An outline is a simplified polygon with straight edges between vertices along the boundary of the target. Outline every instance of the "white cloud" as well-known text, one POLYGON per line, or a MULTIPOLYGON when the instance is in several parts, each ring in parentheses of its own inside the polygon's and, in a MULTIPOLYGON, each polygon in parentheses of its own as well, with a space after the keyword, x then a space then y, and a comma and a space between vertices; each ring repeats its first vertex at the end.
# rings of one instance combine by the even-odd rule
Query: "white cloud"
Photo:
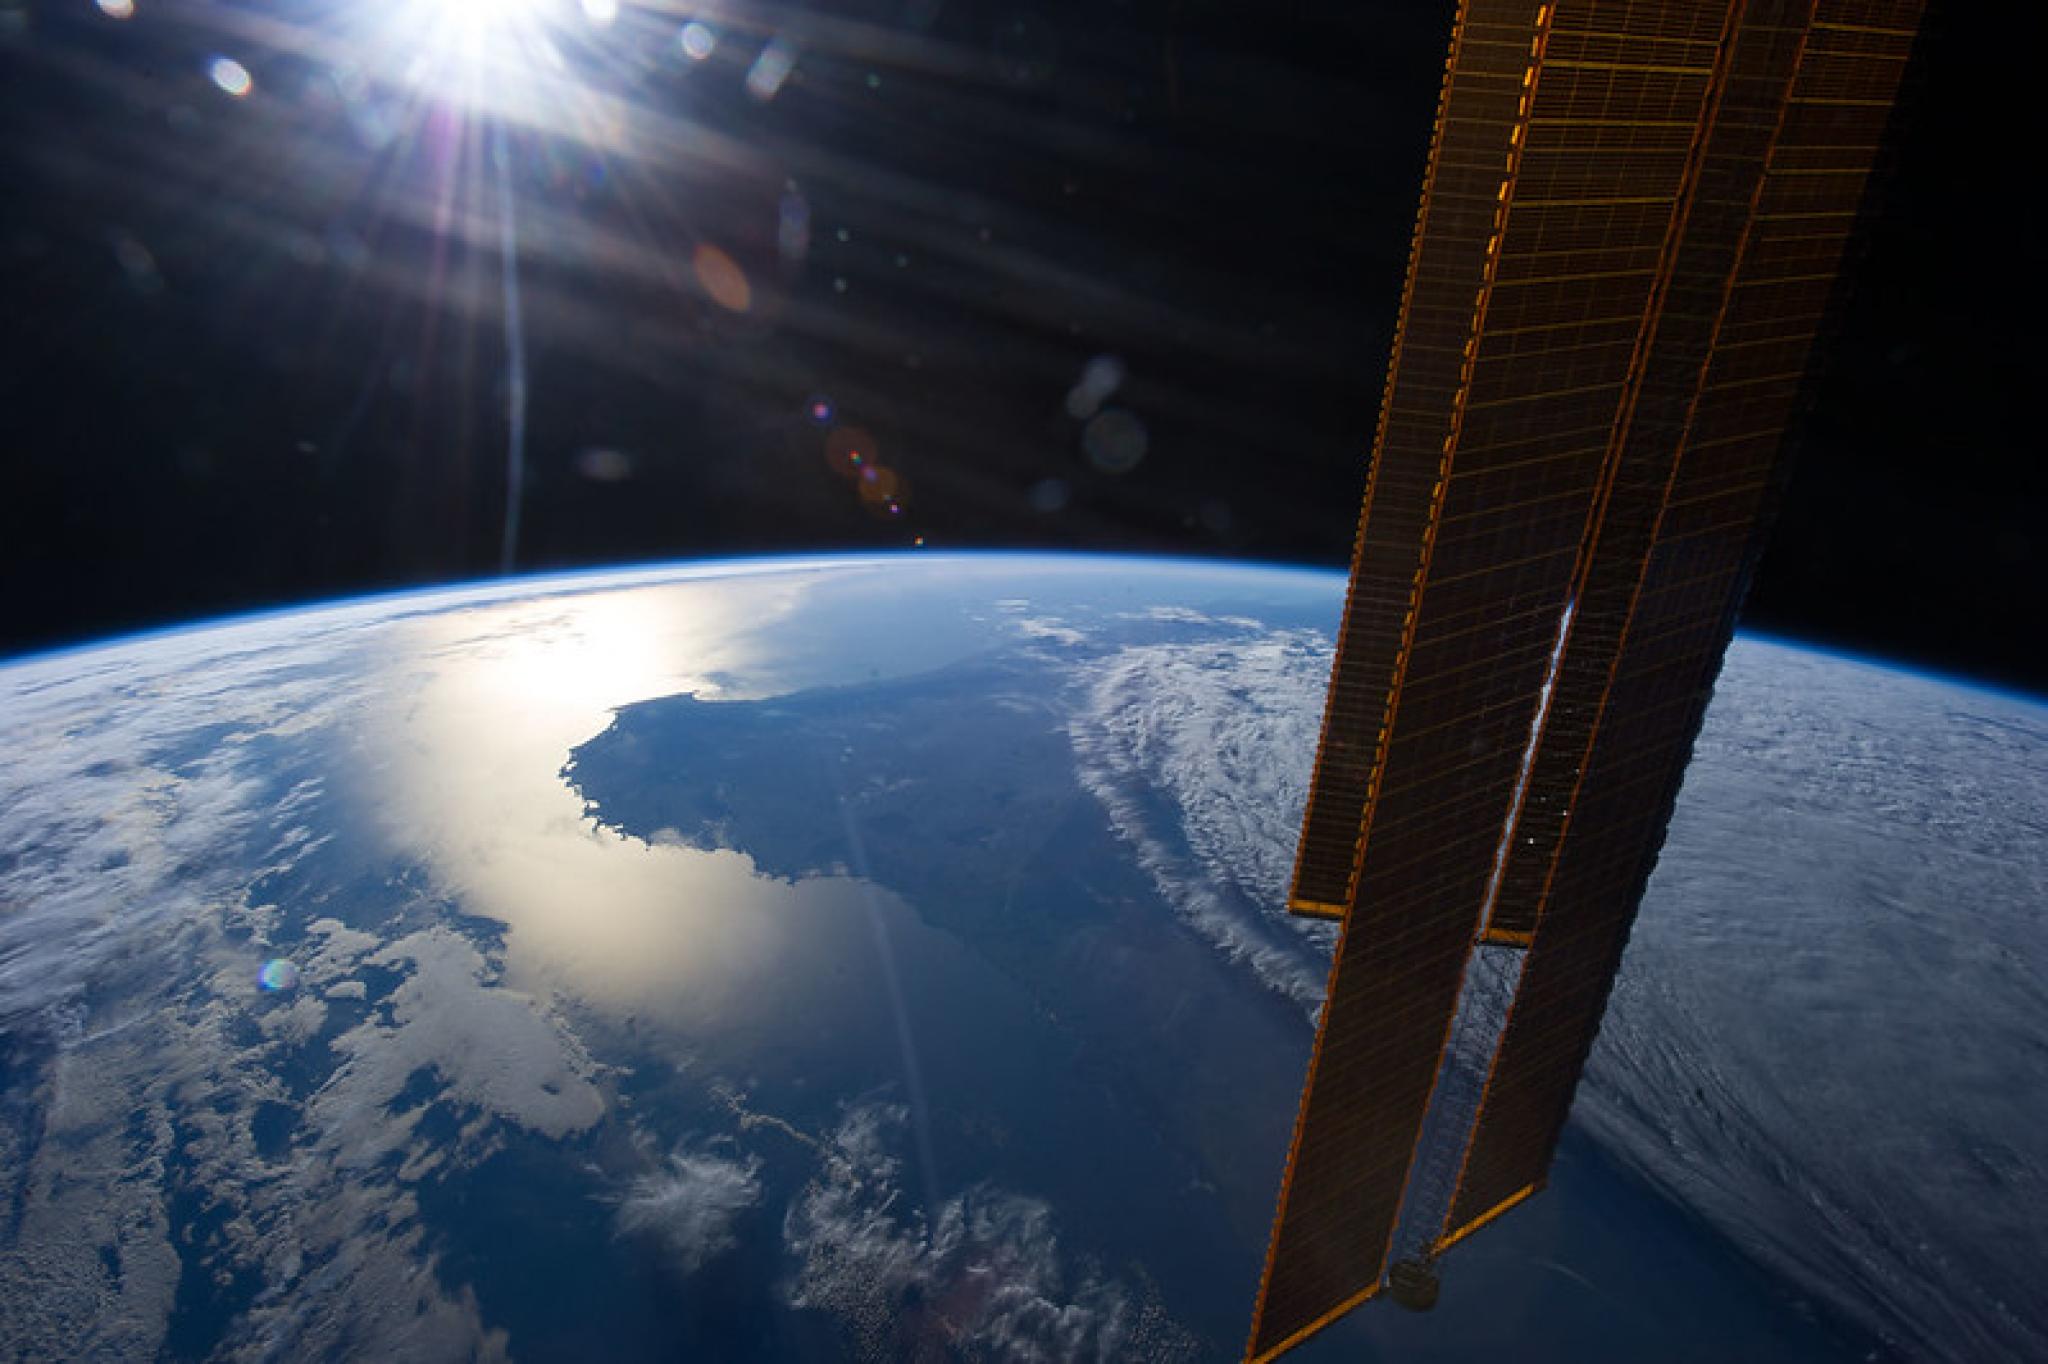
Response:
POLYGON ((2040 907, 2048 901, 2048 707, 1758 640, 1731 648, 1573 1115, 1634 1170, 1791 1282, 1892 1343, 1899 1357, 1933 1360, 2048 1359, 2048 1244, 2038 1211, 2048 1204, 2047 1108, 2037 1076, 2048 1002, 2040 907))
POLYGON ((901 1186, 901 1163, 890 1151, 908 1116, 902 1106, 872 1103, 852 1108, 824 1149, 822 1170, 791 1202, 784 1219, 785 1244, 800 1266, 788 1292, 792 1306, 830 1311, 849 1329, 861 1359, 901 1359, 936 1344, 974 1358, 1026 1361, 1179 1357, 1187 1351, 1186 1335, 1161 1322, 1155 1305, 1135 1303, 1125 1288, 1062 1253, 1051 1207, 1041 1200, 981 1183, 945 1201, 932 1213, 913 1205, 901 1186))
MULTIPOLYGON (((1795 1285, 1914 1359, 2047 1358, 2038 1208, 2048 1187, 2038 1087, 2013 1084, 2013 1059, 2038 1048, 2045 1000, 2037 907, 2048 900, 2048 794, 2040 778, 2048 715, 2038 704, 1746 639, 1732 648, 1572 1118, 1638 1174, 1795 1285)), ((1095 670, 1071 731, 1084 779, 1169 901, 1198 928, 1281 990, 1311 1001, 1325 960, 1276 932, 1328 671, 1327 647, 1281 650, 1269 639, 1133 647, 1095 670)), ((1430 1197, 1447 1197, 1458 1146, 1424 1144, 1449 1165, 1425 1161, 1415 1175, 1430 1197)), ((1472 1099, 1485 1061, 1458 1050, 1451 1073, 1454 1104, 1472 1099)), ((1507 981, 1487 978, 1472 999, 1475 1019, 1498 1012, 1507 981)), ((1199 623, 1169 609, 1152 617, 1199 623)))
MULTIPOLYGON (((250 625, 38 659, 0 669, 0 738, 9 756, 0 783, 0 936, 0 1024, 39 1011, 68 1009, 105 971, 163 971, 186 926, 205 910, 235 901, 268 862, 301 856, 312 842, 300 830, 278 840, 272 854, 246 860, 242 839, 280 808, 268 798, 266 761, 251 744, 258 732, 331 722, 353 699, 323 674, 336 663, 339 633, 357 640, 361 626, 318 617, 286 629, 250 625)), ((286 797, 290 809, 302 805, 310 793, 295 790, 286 797)))
POLYGON ((1016 632, 1028 639, 1045 641, 1068 646, 1077 646, 1087 642, 1087 633, 1053 618, 1025 617, 1016 619, 1011 623, 1016 632))
MULTIPOLYGON (((204 1192, 210 1271, 245 1273, 263 1285, 212 1352, 218 1358, 503 1358, 506 1335, 484 1325, 473 1293, 444 1282, 410 1181, 490 1155, 511 1123, 557 1138, 586 1128, 603 1114, 592 1063, 548 1001, 499 986, 507 964, 444 929, 391 943, 324 917, 288 941, 278 931, 325 897, 269 902, 253 892, 335 836, 360 838, 350 784, 326 779, 352 766, 387 781, 361 739, 381 717, 404 716, 411 676, 441 676, 457 666, 546 688, 565 680, 545 666, 508 667, 499 648, 527 616, 493 623, 456 606, 593 587, 585 578, 355 605, 145 638, 0 666, 0 1042, 18 1064, 9 1089, 38 1115, 33 1132, 0 1122, 0 1162, 26 1193, 14 1225, 0 1239, 0 1357, 144 1358, 160 1351, 182 1274, 175 1210, 183 1192, 204 1192), (337 1067, 311 1096, 300 1096, 283 1079, 328 1001, 366 999, 365 963, 396 970, 406 979, 332 1046, 337 1067), (451 1140, 425 1140, 417 1114, 387 1107, 421 1069, 471 1112, 451 1140), (297 994, 261 993, 254 968, 267 955, 289 955, 301 972, 297 994), (442 644, 391 627, 419 615, 471 628, 442 644), (258 1113, 290 1120, 258 1141, 258 1113)), ((813 577, 782 573, 743 604, 761 622, 763 592, 791 596, 813 577)), ((435 824, 393 851, 398 857, 463 842, 435 824)), ((559 751, 544 747, 532 780, 558 790, 559 751)), ((739 627, 714 615, 700 622, 707 637, 740 637, 739 627)), ((393 726, 408 743, 425 731, 419 719, 393 726)), ((511 744, 501 728, 480 751, 485 757, 511 744)))
POLYGON ((29 746, 11 772, 15 779, 0 796, 0 844, 14 855, 0 885, 0 1021, 61 1005, 81 993, 97 972, 144 948, 159 953, 172 945, 178 927, 206 905, 234 894, 247 871, 223 867, 217 851, 252 826, 259 812, 258 788, 229 753, 210 757, 180 779, 148 763, 128 738, 29 746))
POLYGON ((1165 899, 1198 931, 1254 970, 1270 987, 1313 1008, 1321 1001, 1331 930, 1285 916, 1283 905, 1319 727, 1330 656, 1330 642, 1313 631, 1286 631, 1254 637, 1134 647, 1119 652, 1094 670, 1069 730, 1083 786, 1097 798, 1165 899))
POLYGON ((619 1204, 615 1220, 620 1234, 653 1239, 667 1251, 683 1274, 691 1273, 736 1246, 734 1225, 741 1214, 758 1203, 761 1195, 758 1159, 736 1160, 705 1152, 678 1152, 670 1156, 664 1169, 636 1180, 629 1194, 619 1204))
POLYGON ((379 945, 376 938, 323 919, 289 947, 303 974, 298 995, 264 997, 253 972, 283 914, 250 891, 326 842, 329 794, 317 777, 278 788, 294 753, 312 752, 372 702, 360 665, 392 610, 379 606, 233 625, 29 661, 0 669, 0 910, 0 1025, 37 1064, 15 1084, 46 1099, 47 1119, 33 1147, 0 1140, 0 1165, 20 1169, 26 1210, 0 1248, 0 1355, 130 1358, 157 1352, 170 1319, 180 1274, 172 1211, 180 1189, 202 1190, 219 1219, 216 1266, 253 1273, 268 1286, 225 1331, 220 1358, 312 1357, 349 1349, 375 1357, 502 1357, 504 1334, 486 1329, 467 1291, 444 1291, 404 1178, 371 1170, 340 1147, 359 1128, 384 1150, 411 1130, 381 1110, 412 1062, 441 1064, 458 1096, 540 1117, 548 1131, 592 1094, 573 1057, 565 1083, 507 1060, 541 1056, 529 1002, 477 1010, 477 995, 518 999, 485 985, 473 950, 430 944, 394 1000, 394 1022, 357 1029, 338 1084, 301 1108, 287 1163, 258 1152, 251 1116, 261 1104, 294 1105, 277 1075, 282 1055, 321 1027, 319 992, 379 945), (457 1020, 436 1019, 420 993, 452 990, 457 1020), (360 1109, 330 1102, 354 1080, 360 1109))
POLYGON ((309 1106, 311 1118, 331 1137, 337 1161, 360 1168, 411 1142, 412 1123, 384 1111, 417 1071, 430 1068, 444 1081, 446 1096, 543 1135, 558 1139, 589 1128, 603 1116, 604 1101, 592 1080, 596 1067, 573 1036, 544 1014, 533 997, 487 981, 490 964, 464 937, 439 925, 394 942, 368 958, 370 964, 412 969, 390 998, 390 1026, 372 1017, 336 1039, 331 1046, 343 1061, 309 1106))

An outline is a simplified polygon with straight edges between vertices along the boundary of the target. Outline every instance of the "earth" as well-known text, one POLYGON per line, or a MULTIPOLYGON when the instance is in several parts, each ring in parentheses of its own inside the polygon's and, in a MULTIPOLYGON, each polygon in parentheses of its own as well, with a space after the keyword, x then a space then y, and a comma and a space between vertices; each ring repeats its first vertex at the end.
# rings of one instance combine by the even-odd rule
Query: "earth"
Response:
MULTIPOLYGON (((10 663, 0 686, 0 1357, 38 1359, 1226 1359, 1241 1352, 1332 937, 1281 913, 1344 581, 1320 572, 1071 556, 920 556, 717 565, 515 582, 258 617, 10 663)), ((1299 1351, 1302 1360, 2048 1359, 2048 1085, 2048 704, 1779 641, 1740 637, 1730 655, 1548 1191, 1445 1258, 1441 1306, 1425 1316, 1371 1303, 1299 1351)))

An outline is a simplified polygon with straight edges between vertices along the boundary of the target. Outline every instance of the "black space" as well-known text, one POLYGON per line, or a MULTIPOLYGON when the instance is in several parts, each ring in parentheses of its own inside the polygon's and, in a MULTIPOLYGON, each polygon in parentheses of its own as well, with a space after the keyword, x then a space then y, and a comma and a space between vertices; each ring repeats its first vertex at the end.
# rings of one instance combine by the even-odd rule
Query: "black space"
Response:
MULTIPOLYGON (((0 652, 24 650, 177 619, 502 571, 509 399, 501 194, 513 198, 526 360, 526 471, 513 564, 517 569, 855 547, 1054 546, 1346 563, 1453 7, 1444 3, 1248 4, 1201 0, 1010 4, 899 0, 697 6, 722 41, 701 64, 678 47, 679 13, 631 7, 602 32, 561 4, 564 60, 609 99, 544 107, 545 125, 511 127, 407 91, 400 60, 363 43, 375 17, 438 0, 141 1, 120 21, 82 0, 0 0, 0 415, 0 652), (1121 360, 1128 377, 1110 400, 1143 423, 1148 448, 1128 473, 1091 463, 1065 398, 1094 356, 1121 360), (901 484, 894 514, 833 468, 807 405, 820 394, 901 484), (793 76, 766 102, 743 90, 764 41, 778 32, 799 53, 793 76), (725 253, 749 287, 744 312, 719 305, 696 263, 704 245, 725 253), (215 53, 243 61, 256 88, 237 101, 208 80, 215 53)), ((2048 691, 2038 632, 2048 617, 2048 477, 2020 427, 2031 386, 2014 258, 2040 237, 2033 203, 2002 165, 2034 121, 2001 7, 1947 3, 1932 14, 1839 322, 1815 369, 1795 475, 1747 617, 1749 624, 2048 691)))

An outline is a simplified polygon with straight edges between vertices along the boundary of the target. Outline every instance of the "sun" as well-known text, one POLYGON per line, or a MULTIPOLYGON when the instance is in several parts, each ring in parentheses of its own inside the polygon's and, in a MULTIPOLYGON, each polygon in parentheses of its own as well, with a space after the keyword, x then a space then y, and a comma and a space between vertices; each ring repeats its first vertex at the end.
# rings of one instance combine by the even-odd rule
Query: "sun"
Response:
MULTIPOLYGON (((514 123, 545 121, 574 80, 562 52, 603 22, 575 0, 373 0, 358 9, 359 40, 377 52, 382 66, 428 98, 503 117, 514 123)), ((601 16, 617 15, 616 0, 596 6, 601 16)))
POLYGON ((544 0, 410 0, 411 4, 439 11, 441 37, 467 46, 513 35, 538 25, 545 13, 544 0))

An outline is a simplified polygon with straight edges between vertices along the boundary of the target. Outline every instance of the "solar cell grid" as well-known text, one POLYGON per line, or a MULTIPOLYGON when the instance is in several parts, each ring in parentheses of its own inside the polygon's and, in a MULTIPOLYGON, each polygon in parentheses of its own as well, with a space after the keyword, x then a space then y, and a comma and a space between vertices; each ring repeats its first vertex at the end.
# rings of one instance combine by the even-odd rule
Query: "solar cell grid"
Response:
MULTIPOLYGON (((1849 125, 1825 116, 1808 120, 1802 98, 1816 91, 1889 105, 1895 94, 1899 56, 1910 46, 1910 25, 1852 80, 1838 58, 1808 48, 1797 64, 1774 148, 1752 201, 1761 209, 1820 205, 1833 232, 1816 233, 1814 220, 1796 224, 1797 238, 1776 238, 1780 220, 1760 215, 1749 223, 1720 333, 1741 325, 1740 339, 1714 348, 1665 494, 1652 499, 1649 484, 1632 489, 1636 502, 1609 509, 1609 524, 1648 530, 1613 536, 1594 573, 1610 596, 1629 590, 1596 697, 1590 669, 1573 670, 1580 722, 1553 727, 1542 812, 1516 830, 1538 834, 1535 849, 1518 837, 1502 897, 1517 896, 1523 925, 1538 910, 1524 981, 1496 1059, 1443 1241, 1446 1245, 1546 1171, 1659 845, 1760 538, 1763 513, 1805 357, 1882 131, 1881 121, 1865 121, 1860 146, 1843 142, 1849 125), (1822 155, 1841 176, 1803 175, 1822 155)), ((1759 63, 1787 60, 1781 41, 1749 49, 1759 63)), ((1822 17, 1846 7, 1822 3, 1822 17)))
POLYGON ((1374 763, 1412 584, 1419 567, 1450 413, 1449 404, 1459 385, 1471 320, 1471 296, 1482 285, 1501 178, 1537 5, 1514 0, 1474 0, 1466 5, 1447 65, 1437 128, 1368 483, 1316 772, 1289 898, 1290 906, 1311 913, 1340 914, 1350 895, 1359 820, 1374 763))
POLYGON ((1489 935, 1529 945, 1523 988, 1500 1045, 1440 1245, 1465 1234, 1539 1187, 1667 818, 1758 538, 1780 438, 1918 16, 1907 0, 1568 0, 1559 6, 1468 0, 1455 27, 1290 906, 1344 921, 1255 1312, 1250 1354, 1266 1359, 1377 1291, 1465 964, 1512 817, 1489 935), (1546 682, 1555 689, 1524 777, 1531 722, 1546 682), (1560 653, 1559 613, 1575 603, 1560 653))
MULTIPOLYGON (((1288 1162, 1251 1348, 1255 1355, 1275 1351, 1376 1289, 1413 1144, 1434 1071, 1435 1047, 1425 1041, 1437 997, 1454 990, 1467 928, 1407 904, 1398 885, 1382 896, 1355 886, 1354 851, 1377 772, 1396 759, 1382 738, 1398 709, 1401 667, 1414 630, 1415 585, 1427 573, 1448 442, 1453 449, 1476 299, 1483 294, 1499 228, 1498 209, 1521 108, 1519 90, 1542 5, 1470 0, 1454 35, 1397 343, 1362 521, 1353 585, 1375 593, 1368 613, 1355 589, 1348 606, 1335 673, 1347 686, 1333 696, 1290 901, 1348 906, 1362 889, 1376 930, 1348 935, 1340 951, 1310 1072, 1325 1065, 1330 1084, 1308 1086, 1288 1162), (1410 395, 1409 329, 1421 318, 1447 353, 1421 374, 1428 391, 1410 395), (1408 518, 1403 552, 1374 561, 1374 538, 1389 529, 1374 504, 1390 489, 1408 518), (1349 740, 1333 766, 1327 740, 1339 724, 1374 738, 1349 740), (1310 1196, 1290 1202, 1286 1189, 1298 1183, 1310 1196), (1440 195, 1452 212, 1432 216, 1440 195)), ((1454 842, 1459 813, 1427 816, 1413 857, 1403 857, 1401 830, 1390 830, 1383 866, 1424 865, 1430 836, 1454 842)))

